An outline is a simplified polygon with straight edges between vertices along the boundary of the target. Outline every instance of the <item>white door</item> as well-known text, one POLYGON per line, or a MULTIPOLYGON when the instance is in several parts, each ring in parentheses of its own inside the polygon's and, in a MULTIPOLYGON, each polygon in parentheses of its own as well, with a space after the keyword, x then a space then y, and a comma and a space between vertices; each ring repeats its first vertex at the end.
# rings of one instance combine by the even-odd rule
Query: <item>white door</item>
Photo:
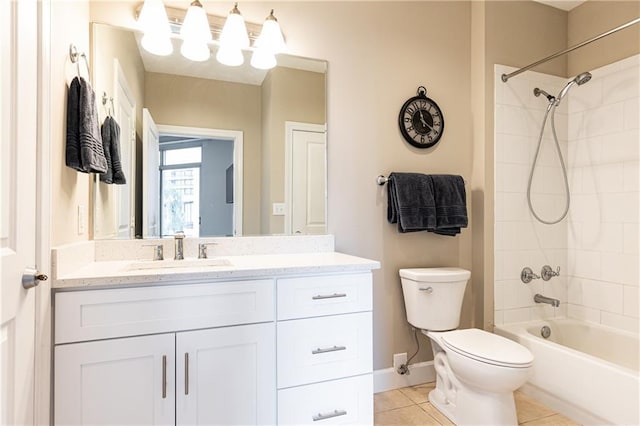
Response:
POLYGON ((54 424, 61 425, 173 425, 175 421, 175 333, 60 345, 55 348, 54 424))
POLYGON ((35 267, 36 249, 36 177, 37 107, 37 1, 33 0, 18 1, 0 1, 0 118, 0 255, 1 261, 0 302, 0 425, 34 424, 34 415, 35 290, 22 288, 22 275, 28 267, 35 267))
POLYGON ((288 196, 285 201, 288 207, 287 217, 285 217, 285 233, 304 234, 326 234, 326 140, 324 126, 306 124, 302 123, 287 123, 287 163, 286 167, 288 196))
POLYGON ((160 237, 160 174, 159 170, 160 162, 159 139, 160 135, 157 127, 148 109, 144 108, 142 116, 142 126, 143 130, 142 143, 142 195, 143 199, 142 206, 142 216, 143 224, 142 228, 143 238, 154 237, 160 237))
POLYGON ((274 424, 276 419, 275 334, 275 323, 228 327, 198 331, 178 333, 176 340, 176 419, 178 424, 223 425, 261 425, 274 424))
POLYGON ((135 160, 136 104, 135 99, 117 58, 114 63, 114 117, 120 127, 120 150, 122 167, 127 181, 126 185, 114 185, 118 194, 116 198, 117 238, 135 238, 135 160))

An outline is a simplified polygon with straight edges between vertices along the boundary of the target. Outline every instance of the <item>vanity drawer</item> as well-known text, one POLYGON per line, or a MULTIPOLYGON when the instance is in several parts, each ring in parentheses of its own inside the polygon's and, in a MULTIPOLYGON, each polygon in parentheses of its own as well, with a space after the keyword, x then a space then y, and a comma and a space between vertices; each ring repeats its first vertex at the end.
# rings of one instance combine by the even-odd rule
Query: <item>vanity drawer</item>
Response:
POLYGON ((274 283, 272 279, 223 282, 196 284, 62 292, 57 293, 55 297, 55 344, 193 329, 273 321, 275 316, 274 309, 274 283))
POLYGON ((279 389, 327 380, 368 373, 372 372, 372 312, 358 313, 280 322, 277 325, 277 380, 279 389))
POLYGON ((282 390, 278 391, 278 425, 291 425, 314 424, 320 425, 363 424, 373 424, 373 378, 371 374, 282 390))
POLYGON ((355 312, 368 311, 372 310, 372 278, 371 273, 361 273, 357 274, 350 274, 304 277, 277 279, 278 320, 283 320, 355 312))

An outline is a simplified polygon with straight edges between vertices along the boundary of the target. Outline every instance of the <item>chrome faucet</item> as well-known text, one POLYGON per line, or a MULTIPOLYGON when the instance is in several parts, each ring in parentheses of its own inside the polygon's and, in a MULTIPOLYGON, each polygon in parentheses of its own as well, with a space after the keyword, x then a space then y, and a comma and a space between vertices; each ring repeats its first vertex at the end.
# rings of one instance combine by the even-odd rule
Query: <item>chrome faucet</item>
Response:
POLYGON ((175 251, 174 260, 183 260, 184 258, 184 248, 183 243, 185 236, 185 235, 183 231, 177 231, 174 236, 175 246, 175 251))
POLYGON ((559 307, 560 301, 557 299, 546 297, 540 294, 535 294, 534 297, 534 301, 537 303, 544 303, 552 305, 554 307, 559 307))

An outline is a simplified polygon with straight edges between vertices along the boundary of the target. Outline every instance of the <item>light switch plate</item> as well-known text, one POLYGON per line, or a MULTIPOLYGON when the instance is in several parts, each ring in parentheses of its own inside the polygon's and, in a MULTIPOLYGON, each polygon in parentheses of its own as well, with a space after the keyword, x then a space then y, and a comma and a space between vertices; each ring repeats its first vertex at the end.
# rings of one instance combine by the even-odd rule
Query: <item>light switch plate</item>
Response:
POLYGON ((273 215, 276 216, 284 216, 285 214, 285 204, 283 203, 273 203, 273 215))

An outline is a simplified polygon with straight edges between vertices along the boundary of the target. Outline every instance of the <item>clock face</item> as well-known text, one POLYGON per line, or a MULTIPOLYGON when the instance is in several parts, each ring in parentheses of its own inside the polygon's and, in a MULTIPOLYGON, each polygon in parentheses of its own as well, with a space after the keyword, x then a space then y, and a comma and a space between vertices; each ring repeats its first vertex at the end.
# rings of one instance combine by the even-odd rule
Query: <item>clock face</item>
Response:
POLYGON ((419 148, 428 148, 436 144, 440 139, 443 133, 444 127, 444 121, 442 112, 436 103, 422 94, 407 100, 400 111, 399 120, 399 127, 404 138, 412 145, 419 148))

